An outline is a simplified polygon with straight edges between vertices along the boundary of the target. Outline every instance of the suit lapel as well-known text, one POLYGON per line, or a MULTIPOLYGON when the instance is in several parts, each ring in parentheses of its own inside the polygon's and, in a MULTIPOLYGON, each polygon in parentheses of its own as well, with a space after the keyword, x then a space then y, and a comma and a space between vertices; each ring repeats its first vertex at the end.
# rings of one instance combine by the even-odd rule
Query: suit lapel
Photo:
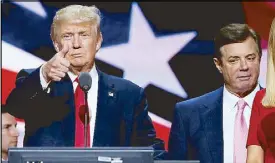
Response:
POLYGON ((201 110, 201 115, 203 122, 204 126, 204 130, 208 144, 209 149, 213 162, 217 162, 218 163, 223 162, 223 113, 222 109, 223 87, 216 90, 216 91, 212 97, 208 99, 210 101, 207 101, 204 105, 201 110), (213 161, 216 160, 218 161, 213 161))
POLYGON ((111 143, 112 145, 111 138, 109 138, 113 136, 110 136, 115 134, 111 132, 115 130, 112 127, 114 121, 113 121, 117 115, 117 113, 115 110, 118 97, 118 94, 116 90, 115 85, 110 79, 108 75, 104 73, 97 69, 98 74, 99 78, 98 89, 97 110, 95 128, 94 135, 93 146, 109 146, 111 143))
MULTIPOLYGON (((65 146, 74 146, 75 136, 75 110, 74 97, 74 93, 73 86, 71 80, 68 75, 67 73, 66 75, 61 81, 52 83, 52 88, 51 96, 56 97, 63 97, 63 99, 69 108, 65 108, 65 109, 69 109, 69 112, 64 118, 61 122, 62 137, 65 138, 62 140, 65 146)), ((60 108, 55 108, 58 109, 60 108)))

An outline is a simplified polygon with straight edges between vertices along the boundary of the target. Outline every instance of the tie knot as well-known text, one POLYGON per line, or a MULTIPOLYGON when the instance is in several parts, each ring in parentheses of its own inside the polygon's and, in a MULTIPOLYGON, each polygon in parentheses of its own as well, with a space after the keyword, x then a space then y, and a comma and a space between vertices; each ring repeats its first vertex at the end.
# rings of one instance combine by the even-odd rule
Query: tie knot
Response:
POLYGON ((241 99, 237 102, 238 110, 244 110, 244 109, 247 104, 245 101, 246 100, 241 99))
POLYGON ((73 81, 79 83, 79 81, 78 77, 73 81))

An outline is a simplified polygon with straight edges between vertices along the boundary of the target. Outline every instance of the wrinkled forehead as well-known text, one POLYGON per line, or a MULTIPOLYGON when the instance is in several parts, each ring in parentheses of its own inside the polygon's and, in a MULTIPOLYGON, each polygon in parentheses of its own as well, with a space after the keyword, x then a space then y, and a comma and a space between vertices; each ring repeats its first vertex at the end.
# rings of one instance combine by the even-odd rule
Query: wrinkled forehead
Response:
POLYGON ((11 115, 8 113, 3 113, 2 116, 2 126, 7 125, 13 125, 17 123, 15 117, 11 115))
POLYGON ((93 22, 87 21, 76 20, 73 20, 69 21, 60 21, 57 25, 56 34, 59 35, 68 32, 72 33, 77 32, 91 32, 92 34, 96 34, 98 31, 97 25, 93 22))
POLYGON ((257 44, 253 38, 252 37, 248 37, 245 41, 241 42, 234 43, 223 45, 220 49, 221 52, 223 57, 237 56, 241 57, 244 56, 251 54, 255 54, 259 55, 259 50, 257 44))
POLYGON ((62 21, 58 24, 58 28, 61 30, 76 29, 80 29, 84 30, 82 29, 90 30, 96 28, 96 25, 94 23, 87 21, 74 20, 70 21, 62 21))

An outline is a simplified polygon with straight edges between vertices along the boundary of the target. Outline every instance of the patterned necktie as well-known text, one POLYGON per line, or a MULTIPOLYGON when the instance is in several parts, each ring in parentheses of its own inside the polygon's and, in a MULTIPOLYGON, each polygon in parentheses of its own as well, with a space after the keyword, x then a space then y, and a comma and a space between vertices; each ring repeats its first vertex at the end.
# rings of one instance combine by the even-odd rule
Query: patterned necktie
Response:
MULTIPOLYGON (((80 87, 80 85, 77 77, 75 81, 76 82, 78 83, 74 96, 75 94, 75 147, 84 147, 84 124, 83 115, 85 104, 85 94, 80 87)), ((87 131, 87 147, 90 147, 90 127, 88 122, 87 131)), ((88 116, 89 118, 89 115, 88 116)))
POLYGON ((247 152, 246 149, 246 143, 247 139, 248 129, 247 125, 245 121, 244 114, 243 116, 244 109, 247 104, 243 99, 240 99, 237 103, 238 109, 235 117, 234 136, 234 163, 245 163, 246 161, 247 152))

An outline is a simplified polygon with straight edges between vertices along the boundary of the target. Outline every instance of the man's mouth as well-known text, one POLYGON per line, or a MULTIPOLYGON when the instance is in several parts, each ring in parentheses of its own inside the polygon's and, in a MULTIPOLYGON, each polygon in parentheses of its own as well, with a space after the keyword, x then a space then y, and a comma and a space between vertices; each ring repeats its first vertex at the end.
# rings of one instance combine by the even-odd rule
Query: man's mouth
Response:
POLYGON ((80 53, 76 53, 71 55, 76 58, 78 57, 81 57, 83 55, 80 53))
POLYGON ((240 79, 242 81, 246 81, 250 79, 251 77, 251 75, 246 75, 244 76, 239 76, 238 79, 240 79))

